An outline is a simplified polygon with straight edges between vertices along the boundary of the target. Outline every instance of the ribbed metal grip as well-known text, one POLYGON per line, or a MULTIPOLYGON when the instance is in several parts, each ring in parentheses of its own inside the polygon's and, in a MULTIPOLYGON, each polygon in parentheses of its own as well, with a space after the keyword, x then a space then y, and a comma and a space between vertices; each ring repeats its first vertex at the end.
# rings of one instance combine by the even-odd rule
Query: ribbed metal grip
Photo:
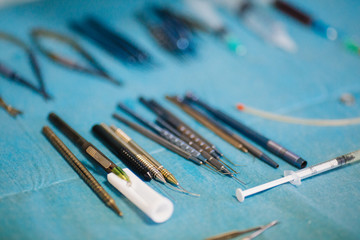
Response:
POLYGON ((146 166, 132 153, 123 145, 118 141, 116 135, 115 135, 111 132, 109 132, 101 126, 99 125, 95 125, 92 129, 92 130, 99 139, 105 143, 113 153, 133 171, 140 177, 144 180, 147 181, 151 180, 152 176, 148 174, 149 172, 146 166))
POLYGON ((42 130, 43 133, 50 142, 55 148, 64 158, 77 173, 89 186, 99 197, 105 204, 112 208, 115 204, 114 199, 103 189, 99 183, 87 169, 76 157, 66 146, 55 134, 49 127, 45 126, 42 130))
POLYGON ((195 157, 199 157, 200 156, 200 152, 199 152, 180 139, 178 138, 174 135, 168 131, 164 130, 161 130, 160 135, 162 136, 172 143, 184 150, 188 152, 193 156, 195 157))
POLYGON ((189 160, 199 165, 202 164, 198 159, 194 157, 189 153, 170 142, 164 138, 146 129, 145 128, 122 117, 117 114, 114 114, 113 117, 122 122, 136 131, 142 134, 152 140, 163 146, 171 151, 172 151, 189 160))
POLYGON ((183 134, 189 138, 195 143, 198 145, 207 152, 211 154, 214 150, 206 143, 200 138, 199 139, 198 134, 194 133, 194 132, 183 125, 182 125, 178 128, 178 132, 179 131, 183 134))
POLYGON ((144 163, 143 164, 150 172, 155 178, 165 183, 166 181, 163 176, 157 169, 156 167, 147 160, 146 156, 140 154, 136 154, 136 156, 140 162, 144 163))

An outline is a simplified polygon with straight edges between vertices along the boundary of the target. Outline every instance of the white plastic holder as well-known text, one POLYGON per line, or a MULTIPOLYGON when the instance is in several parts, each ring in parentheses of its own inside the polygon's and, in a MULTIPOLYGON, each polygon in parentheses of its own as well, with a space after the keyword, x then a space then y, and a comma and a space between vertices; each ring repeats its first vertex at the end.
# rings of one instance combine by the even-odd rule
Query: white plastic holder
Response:
POLYGON ((168 199, 161 195, 151 188, 127 168, 123 169, 130 178, 131 184, 130 184, 113 173, 109 173, 107 176, 108 181, 117 189, 128 199, 147 215, 152 220, 157 223, 161 223, 167 221, 172 215, 174 208, 173 203, 168 199))

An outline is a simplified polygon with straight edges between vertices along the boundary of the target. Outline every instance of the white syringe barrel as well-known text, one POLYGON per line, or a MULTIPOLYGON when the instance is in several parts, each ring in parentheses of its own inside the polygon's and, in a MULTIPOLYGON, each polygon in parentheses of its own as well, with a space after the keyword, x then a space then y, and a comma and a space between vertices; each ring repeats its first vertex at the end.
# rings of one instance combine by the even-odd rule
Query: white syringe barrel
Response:
MULTIPOLYGON (((340 156, 334 159, 329 160, 315 165, 307 168, 302 169, 292 173, 293 174, 300 179, 304 179, 324 172, 327 171, 334 169, 347 164, 355 162, 360 160, 360 150, 340 156)), ((288 174, 284 174, 285 176, 288 174)), ((300 184, 296 184, 294 185, 298 185, 300 184)))

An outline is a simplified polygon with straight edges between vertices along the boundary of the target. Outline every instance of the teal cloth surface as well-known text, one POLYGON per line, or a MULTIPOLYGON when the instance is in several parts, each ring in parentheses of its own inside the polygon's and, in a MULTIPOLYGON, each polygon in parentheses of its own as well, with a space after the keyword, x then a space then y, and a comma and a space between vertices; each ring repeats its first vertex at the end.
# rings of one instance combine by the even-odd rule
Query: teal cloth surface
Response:
MULTIPOLYGON (((232 17, 225 18, 233 30, 248 48, 248 54, 241 58, 230 53, 222 43, 210 36, 200 35, 197 56, 182 62, 169 55, 157 46, 144 29, 133 17, 134 12, 148 5, 149 1, 78 1, 66 0, 37 2, 0 10, 1 30, 15 35, 30 44, 29 32, 34 27, 43 27, 72 35, 104 64, 113 75, 124 80, 124 87, 115 87, 102 79, 69 70, 52 62, 38 54, 47 87, 54 99, 48 102, 25 88, 0 77, 0 94, 8 103, 25 111, 24 115, 14 119, 0 109, 0 239, 200 239, 235 229, 244 229, 277 220, 281 223, 267 231, 257 239, 359 239, 360 231, 360 163, 305 180, 298 188, 288 184, 254 196, 239 204, 235 197, 235 189, 242 186, 229 178, 217 175, 204 168, 199 168, 117 122, 111 116, 120 100, 152 120, 156 118, 136 101, 138 96, 154 97, 184 119, 187 123, 213 142, 232 160, 240 164, 238 177, 247 182, 248 188, 281 177, 285 169, 295 170, 292 166, 270 154, 281 166, 274 170, 262 162, 235 149, 180 111, 164 99, 165 94, 181 94, 192 91, 210 103, 242 121, 306 159, 309 166, 360 149, 360 129, 358 125, 339 127, 314 127, 279 123, 240 113, 234 107, 237 102, 277 113, 306 118, 349 118, 360 116, 360 58, 339 46, 316 35, 308 29, 278 13, 271 11, 275 16, 284 21, 291 36, 296 40, 299 50, 296 54, 289 54, 267 44, 247 30, 232 17), (118 217, 100 201, 42 135, 41 128, 48 124, 47 115, 54 111, 122 168, 122 163, 91 134, 90 129, 94 124, 103 122, 118 125, 173 173, 187 190, 201 194, 199 199, 165 189, 174 198, 175 210, 170 220, 162 224, 154 224, 139 210, 107 183, 105 172, 91 164, 59 131, 54 130, 112 196, 124 214, 123 218, 118 217), (97 16, 148 50, 157 62, 157 67, 150 70, 142 70, 122 64, 86 40, 69 31, 66 25, 68 20, 81 18, 89 14, 97 16), (339 97, 346 92, 354 94, 356 102, 351 107, 340 104, 339 97)), ((295 3, 322 19, 360 40, 360 1, 323 0, 317 1, 304 0, 295 3)), ((33 75, 26 59, 16 48, 0 42, 0 59, 33 80, 33 75)), ((179 1, 155 1, 153 3, 166 4, 185 10, 179 1)), ((149 183, 153 188, 163 193, 155 183, 149 183)))

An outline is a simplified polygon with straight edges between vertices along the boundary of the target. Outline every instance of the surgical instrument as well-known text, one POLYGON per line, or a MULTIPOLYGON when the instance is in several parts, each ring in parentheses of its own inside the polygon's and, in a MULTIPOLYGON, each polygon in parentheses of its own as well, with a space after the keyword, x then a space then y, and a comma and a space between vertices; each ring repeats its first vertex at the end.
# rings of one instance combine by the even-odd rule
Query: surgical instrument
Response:
POLYGON ((1 107, 13 117, 15 117, 20 114, 22 114, 22 111, 19 110, 6 103, 0 95, 0 107, 1 107))
POLYGON ((214 167, 220 172, 233 178, 233 173, 231 173, 229 169, 226 168, 216 156, 215 150, 211 148, 207 142, 205 142, 203 137, 201 136, 182 121, 159 104, 153 100, 146 100, 141 97, 140 100, 143 104, 153 111, 156 114, 174 127, 178 131, 181 133, 180 138, 189 144, 194 143, 194 146, 197 145, 203 150, 199 151, 204 158, 214 167))
POLYGON ((306 167, 307 163, 305 160, 293 153, 283 147, 275 142, 267 138, 244 124, 221 111, 212 107, 194 95, 190 93, 188 93, 185 98, 186 100, 195 104, 201 107, 217 119, 228 125, 237 131, 241 133, 250 139, 279 157, 286 161, 290 164, 298 168, 302 168, 306 167))
POLYGON ((124 163, 139 177, 144 181, 150 181, 156 176, 162 175, 151 165, 147 161, 142 158, 142 156, 138 156, 125 146, 123 141, 117 136, 115 134, 108 126, 100 125, 95 125, 92 127, 92 131, 99 140, 107 147, 124 163))
POLYGON ((239 136, 231 132, 227 129, 222 126, 216 121, 209 118, 194 108, 190 105, 176 97, 166 97, 171 101, 178 106, 184 111, 208 128, 214 132, 220 137, 238 149, 245 152, 249 152, 256 157, 273 167, 277 168, 279 165, 261 151, 245 140, 239 136))
POLYGON ((49 141, 54 147, 63 157, 69 164, 74 170, 84 181, 108 207, 115 211, 119 216, 122 216, 122 213, 117 206, 114 200, 99 183, 87 169, 76 157, 58 137, 47 125, 41 129, 43 133, 49 141))
POLYGON ((279 223, 277 222, 279 221, 273 221, 269 223, 269 224, 248 229, 239 231, 238 230, 232 231, 204 239, 207 240, 226 240, 230 239, 235 238, 242 235, 248 233, 253 232, 255 232, 246 237, 242 238, 242 240, 249 240, 253 239, 258 236, 266 230, 271 227, 279 223))
POLYGON ((58 116, 54 113, 50 113, 48 117, 51 123, 54 125, 80 149, 83 153, 85 155, 96 162, 108 173, 113 173, 122 179, 130 183, 130 179, 122 169, 116 165, 109 159, 99 150, 96 147, 86 140, 73 129, 65 122, 58 116))
POLYGON ((156 134, 136 123, 130 121, 124 118, 117 114, 113 114, 113 117, 141 134, 154 141, 173 152, 176 153, 186 159, 198 165, 204 164, 203 163, 203 162, 198 159, 190 154, 190 153, 186 151, 174 144, 156 134))
POLYGON ((168 131, 162 128, 151 122, 146 120, 127 107, 123 104, 119 103, 118 106, 121 110, 125 112, 155 132, 167 140, 191 154, 195 157, 202 161, 205 161, 205 157, 204 159, 199 152, 177 137, 168 131))
POLYGON ((114 127, 116 126, 111 126, 110 129, 119 137, 131 148, 139 155, 142 155, 146 159, 161 173, 166 180, 168 182, 176 186, 181 189, 179 190, 184 193, 199 196, 198 194, 194 194, 190 192, 183 188, 173 174, 168 170, 154 158, 147 152, 142 148, 123 131, 119 128, 114 127))
POLYGON ((48 94, 46 90, 44 81, 37 58, 33 52, 30 47, 27 46, 24 42, 17 38, 13 36, 6 33, 0 32, 0 39, 7 41, 21 48, 26 54, 33 72, 40 86, 37 87, 27 79, 21 76, 13 70, 9 68, 0 62, 0 74, 12 81, 16 82, 42 95, 46 99, 51 99, 50 95, 48 94))
POLYGON ((43 29, 33 29, 31 33, 32 38, 34 43, 41 52, 47 57, 51 60, 70 69, 101 77, 113 83, 113 84, 120 85, 122 82, 110 76, 100 63, 93 57, 77 42, 71 38, 62 34, 55 32, 43 29), (47 38, 52 39, 65 44, 69 46, 76 52, 86 61, 89 66, 84 65, 75 61, 59 55, 45 47, 41 41, 42 38, 47 38))

